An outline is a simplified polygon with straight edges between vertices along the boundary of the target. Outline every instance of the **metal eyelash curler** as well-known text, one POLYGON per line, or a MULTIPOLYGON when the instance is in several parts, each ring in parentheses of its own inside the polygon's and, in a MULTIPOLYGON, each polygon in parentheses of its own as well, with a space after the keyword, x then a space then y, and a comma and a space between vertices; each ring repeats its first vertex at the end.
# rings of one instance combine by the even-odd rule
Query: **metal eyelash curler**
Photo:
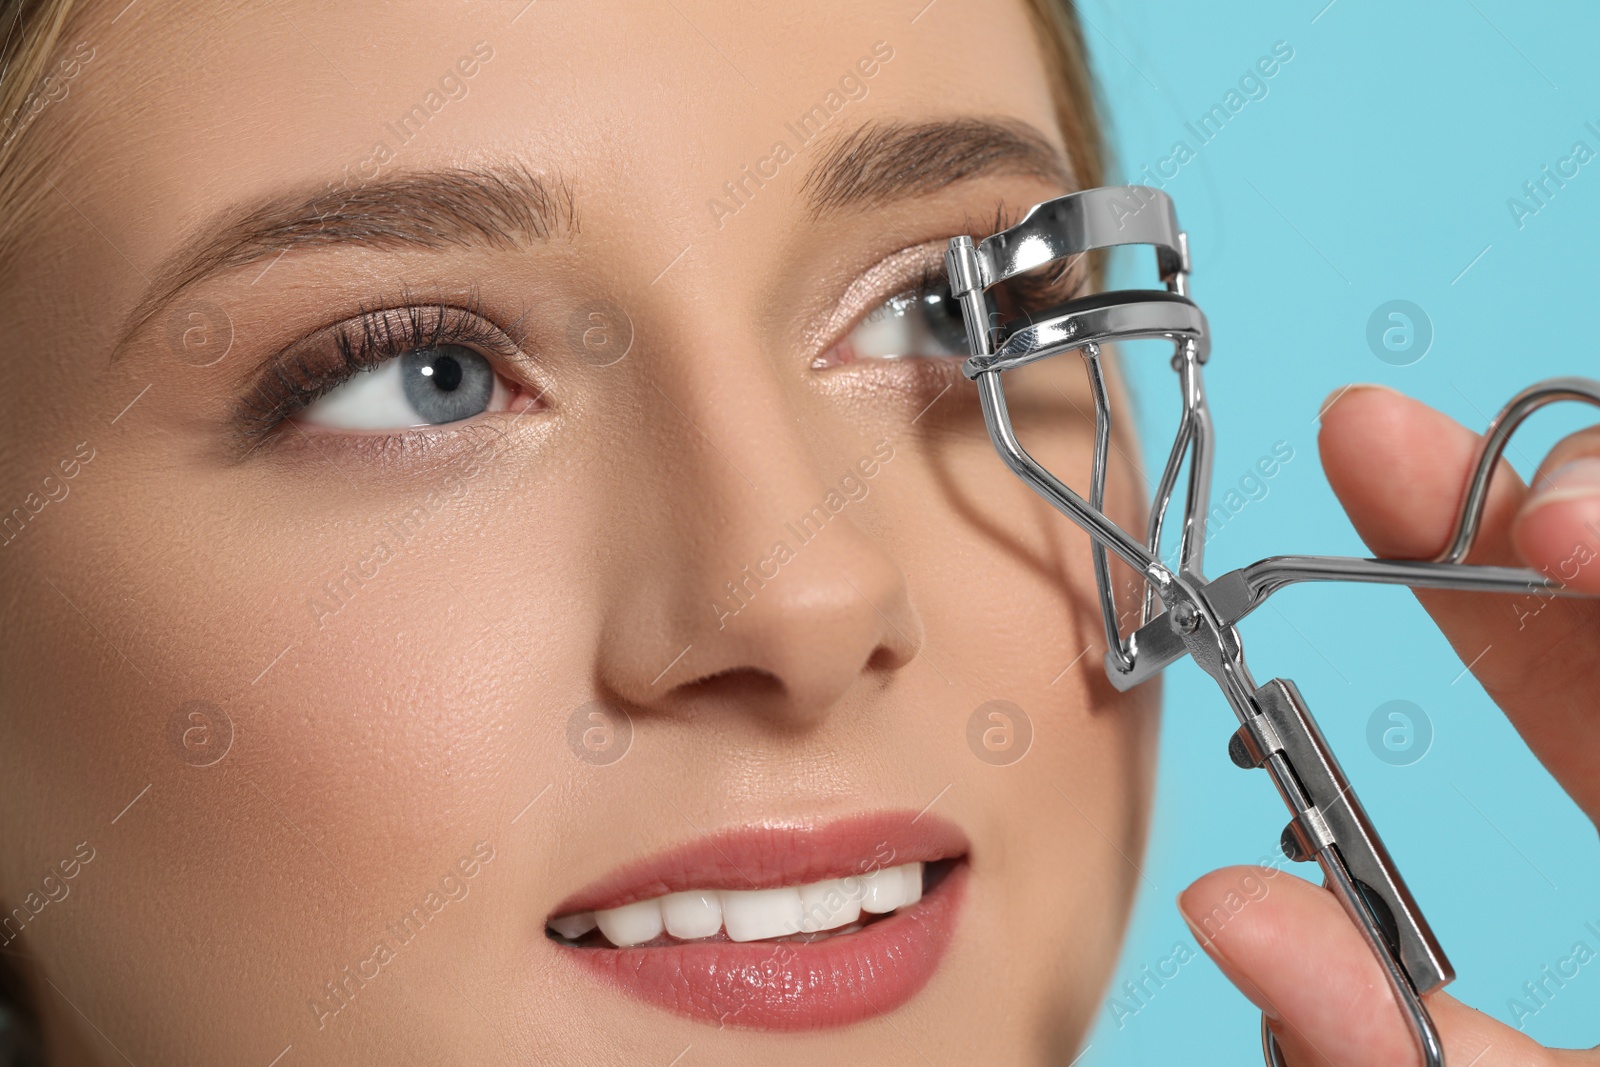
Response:
MULTIPOLYGON (((1450 983, 1455 973, 1293 682, 1279 677, 1258 686, 1249 673, 1236 624, 1279 588, 1301 581, 1353 581, 1491 592, 1581 596, 1529 569, 1463 564, 1479 526, 1492 472, 1511 434, 1534 411, 1557 400, 1582 400, 1600 407, 1600 382, 1572 377, 1547 380, 1521 392, 1490 423, 1468 481, 1450 545, 1431 561, 1276 555, 1208 581, 1202 571, 1212 463, 1212 428, 1200 372, 1210 352, 1207 321, 1188 294, 1189 248, 1168 195, 1146 186, 1093 188, 1035 205, 1018 224, 977 242, 965 235, 951 239, 945 261, 951 290, 961 305, 969 350, 963 373, 977 384, 989 434, 1007 467, 1089 534, 1108 649, 1104 664, 1113 686, 1127 691, 1187 654, 1216 681, 1241 724, 1228 741, 1229 756, 1239 768, 1265 767, 1292 815, 1279 841, 1291 861, 1317 860, 1325 880, 1382 965, 1425 1066, 1442 1067, 1443 1050, 1437 1029, 1421 997, 1450 983), (1102 344, 1133 339, 1170 339, 1182 397, 1181 417, 1142 542, 1103 513, 1110 433, 1110 412, 1100 359, 1102 344), (1093 392, 1097 426, 1089 494, 1083 498, 1034 460, 1013 434, 1002 383, 1004 371, 1072 350, 1081 353, 1093 392), (1153 245, 1164 288, 1108 292, 1078 298, 1038 316, 1003 323, 987 290, 1026 272, 1102 249, 1127 245, 1153 245), (1138 626, 1126 639, 1121 636, 1106 550, 1130 565, 1145 583, 1138 626), (1184 459, 1190 461, 1175 571, 1159 558, 1161 534, 1184 459)), ((1263 1052, 1269 1065, 1283 1065, 1280 1045, 1262 1017, 1263 1052)))

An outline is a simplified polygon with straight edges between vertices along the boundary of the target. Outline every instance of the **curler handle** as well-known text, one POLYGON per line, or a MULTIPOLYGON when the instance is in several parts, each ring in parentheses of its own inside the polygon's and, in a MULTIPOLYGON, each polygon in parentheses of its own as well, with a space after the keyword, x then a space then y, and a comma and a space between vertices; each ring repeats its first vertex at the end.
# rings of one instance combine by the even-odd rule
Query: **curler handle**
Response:
POLYGON ((1561 377, 1540 382, 1520 392, 1496 415, 1487 428, 1471 475, 1465 488, 1452 541, 1433 562, 1459 564, 1465 558, 1479 527, 1494 468, 1513 432, 1533 412, 1551 403, 1566 400, 1578 400, 1600 407, 1600 381, 1578 377, 1561 377))
MULTIPOLYGON (((1447 985, 1454 977, 1453 969, 1292 681, 1274 678, 1255 690, 1252 702, 1259 713, 1244 720, 1229 742, 1229 756, 1240 768, 1265 767, 1293 815, 1281 838, 1286 857, 1301 862, 1315 859, 1324 872, 1326 888, 1333 892, 1380 962, 1426 1066, 1437 1067, 1443 1063, 1442 1043, 1420 996, 1447 985)), ((1269 1063, 1275 1062, 1276 1043, 1264 1029, 1264 1041, 1269 1063)))

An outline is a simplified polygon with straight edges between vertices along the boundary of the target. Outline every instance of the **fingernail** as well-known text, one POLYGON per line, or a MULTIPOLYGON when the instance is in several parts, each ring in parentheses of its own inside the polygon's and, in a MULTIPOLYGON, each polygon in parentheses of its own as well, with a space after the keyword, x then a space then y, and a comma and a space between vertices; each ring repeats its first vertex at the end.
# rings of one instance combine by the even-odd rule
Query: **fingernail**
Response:
POLYGON ((1563 464, 1539 479, 1536 484, 1537 489, 1527 506, 1533 508, 1553 501, 1580 498, 1590 498, 1600 496, 1600 458, 1584 457, 1563 464))
POLYGON ((1369 390, 1373 389, 1394 392, 1389 387, 1374 383, 1357 382, 1346 385, 1328 394, 1318 409, 1316 419, 1320 420, 1342 399, 1350 393, 1362 390, 1369 390))
MULTIPOLYGON (((1197 942, 1233 985, 1272 1021, 1281 1021, 1281 1015, 1259 988, 1239 971, 1232 962, 1221 950, 1213 936, 1202 929, 1185 909, 1182 894, 1177 897, 1177 907, 1180 915, 1197 942)), ((1215 933, 1221 933, 1220 927, 1215 933)))

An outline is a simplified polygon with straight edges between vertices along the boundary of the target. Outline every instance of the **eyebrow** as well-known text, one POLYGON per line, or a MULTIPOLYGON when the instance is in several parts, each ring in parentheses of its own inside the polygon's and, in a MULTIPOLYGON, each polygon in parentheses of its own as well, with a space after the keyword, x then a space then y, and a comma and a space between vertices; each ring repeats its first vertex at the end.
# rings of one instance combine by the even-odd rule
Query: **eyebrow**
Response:
POLYGON ((200 227, 199 236, 183 245, 158 268, 146 294, 131 313, 112 359, 134 334, 189 287, 209 277, 294 250, 354 245, 375 249, 471 247, 510 248, 579 230, 576 199, 570 186, 560 179, 547 180, 516 163, 480 167, 433 170, 400 175, 346 188, 329 187, 312 194, 286 193, 232 210, 200 227))
POLYGON ((981 176, 1008 174, 1036 177, 1068 186, 1072 185, 1071 169, 1062 153, 1037 128, 1018 120, 998 118, 964 118, 913 123, 868 123, 835 138, 818 164, 808 173, 801 187, 815 219, 833 211, 879 207, 889 202, 929 194, 944 187, 981 176))
MULTIPOLYGON (((129 340, 188 288, 212 276, 297 250, 355 245, 375 249, 473 247, 512 249, 580 230, 577 203, 572 187, 560 178, 546 179, 517 163, 411 172, 346 188, 328 187, 313 193, 285 193, 234 209, 208 222, 157 269, 147 292, 130 314, 112 356, 114 361, 129 340)), ((1063 155, 1037 128, 1015 119, 960 118, 919 122, 871 122, 833 136, 799 187, 813 219, 844 210, 878 207, 982 176, 1005 174, 1032 176, 1071 186, 1071 169, 1063 155)))

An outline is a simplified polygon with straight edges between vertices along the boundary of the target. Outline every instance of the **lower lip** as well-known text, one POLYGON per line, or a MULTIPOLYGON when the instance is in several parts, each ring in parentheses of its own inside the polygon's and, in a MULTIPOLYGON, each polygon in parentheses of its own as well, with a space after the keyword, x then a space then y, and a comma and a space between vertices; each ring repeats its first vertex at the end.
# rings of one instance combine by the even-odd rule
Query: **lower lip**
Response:
POLYGON ((565 953, 621 990, 655 1006, 721 1026, 780 1031, 817 1029, 847 1025, 892 1011, 911 999, 931 980, 952 937, 965 886, 967 865, 960 861, 921 901, 851 933, 815 942, 710 942, 643 948, 564 948, 565 953))

